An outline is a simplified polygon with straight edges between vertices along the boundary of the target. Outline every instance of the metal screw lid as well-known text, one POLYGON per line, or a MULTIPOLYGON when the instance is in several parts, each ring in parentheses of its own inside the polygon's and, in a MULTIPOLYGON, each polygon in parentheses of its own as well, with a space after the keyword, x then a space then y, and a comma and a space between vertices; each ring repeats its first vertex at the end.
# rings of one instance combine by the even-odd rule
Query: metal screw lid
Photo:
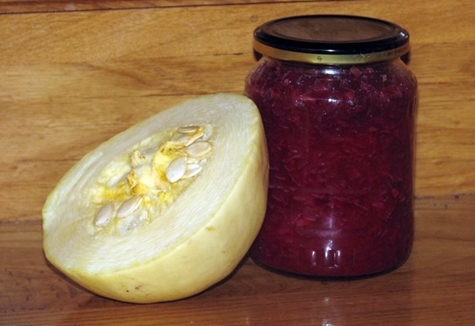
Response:
POLYGON ((357 64, 389 60, 400 57, 409 51, 409 33, 401 27, 393 23, 378 19, 358 16, 336 15, 311 15, 290 17, 269 21, 254 30, 254 49, 260 54, 282 60, 326 64, 357 64))

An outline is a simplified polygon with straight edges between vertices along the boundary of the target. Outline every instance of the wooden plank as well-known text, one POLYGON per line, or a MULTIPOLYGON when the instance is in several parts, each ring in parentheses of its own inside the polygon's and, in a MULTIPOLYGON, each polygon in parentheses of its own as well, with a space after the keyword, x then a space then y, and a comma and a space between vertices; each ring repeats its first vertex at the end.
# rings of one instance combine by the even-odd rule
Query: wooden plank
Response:
MULTIPOLYGON (((249 54, 239 55, 163 58, 135 61, 114 61, 78 64, 50 64, 30 66, 0 67, 0 95, 2 106, 0 125, 0 145, 4 150, 0 172, 0 204, 2 208, 1 219, 31 219, 40 217, 40 211, 46 197, 59 179, 74 163, 104 140, 157 112, 189 97, 216 92, 243 92, 245 77, 254 64, 253 57, 249 54)), ((416 195, 425 196, 458 193, 473 193, 475 189, 475 164, 473 147, 475 140, 475 116, 471 113, 474 100, 472 73, 467 69, 465 60, 453 60, 451 65, 444 66, 441 74, 436 74, 426 60, 434 52, 447 56, 456 53, 464 53, 463 58, 474 51, 475 47, 451 44, 415 47, 411 67, 420 78, 421 96, 418 118, 416 195)))
MULTIPOLYGON (((20 13, 43 12, 62 12, 100 10, 135 9, 142 9, 176 7, 202 6, 243 4, 262 3, 295 2, 302 2, 310 0, 146 0, 102 0, 98 1, 94 0, 81 0, 73 2, 69 0, 22 0, 18 1, 0 0, 0 14, 5 13, 20 13)), ((322 1, 331 1, 329 0, 319 0, 322 1)))
POLYGON ((192 298, 171 303, 147 305, 135 305, 122 303, 95 296, 66 279, 46 262, 41 251, 41 226, 39 221, 18 223, 10 222, 0 222, 0 325, 164 325, 299 325, 324 324, 341 325, 439 325, 441 321, 450 321, 458 325, 469 325, 475 318, 473 293, 469 290, 475 286, 475 262, 472 258, 475 247, 474 237, 475 225, 472 214, 475 208, 475 196, 449 196, 416 200, 416 216, 417 226, 415 246, 409 261, 396 271, 376 277, 349 281, 334 281, 296 278, 278 274, 260 268, 247 258, 230 278, 205 292, 192 298))
POLYGON ((415 2, 399 1, 386 2, 362 1, 308 2, 199 7, 167 8, 136 10, 114 10, 87 12, 53 13, 22 15, 0 15, 0 29, 3 41, 0 45, 0 65, 23 65, 58 62, 80 62, 105 61, 113 59, 130 60, 138 60, 148 58, 202 55, 215 55, 239 53, 248 53, 251 49, 250 38, 253 30, 257 25, 274 18, 292 15, 319 13, 334 13, 368 15, 390 20, 403 25, 412 32, 414 44, 471 42, 475 40, 475 22, 472 18, 475 12, 474 4, 471 0, 435 1, 427 0, 415 2), (465 10, 453 10, 455 6, 465 10), (430 16, 419 13, 431 12, 430 16), (430 19, 437 16, 437 20, 430 19))
POLYGON ((475 21, 471 19, 475 6, 473 2, 455 1, 443 2, 421 1, 410 6, 403 2, 393 4, 363 1, 333 3, 288 3, 165 9, 16 15, 0 15, 0 28, 6 40, 0 44, 0 145, 3 150, 0 168, 0 220, 38 219, 44 200, 61 176, 81 157, 100 143, 133 124, 179 101, 196 95, 218 92, 243 92, 245 77, 254 64, 251 49, 251 33, 255 26, 271 17, 312 12, 329 13, 344 8, 347 13, 372 14, 393 19, 407 26, 413 36, 412 58, 410 66, 420 81, 420 105, 418 118, 416 194, 422 196, 475 192, 475 132, 472 105, 474 101, 473 60, 475 56, 475 21), (427 21, 417 11, 431 11, 441 17, 437 22, 427 21), (160 40, 162 46, 157 46, 155 32, 161 35, 170 29, 174 32, 160 40), (125 29, 125 36, 113 36, 113 31, 125 29), (450 6, 463 5, 464 10, 448 10, 450 6), (124 41, 135 39, 133 46, 124 41), (22 35, 21 42, 14 35, 22 35), (172 17, 183 17, 179 22, 172 17), (109 40, 102 45, 101 39, 109 40), (218 30, 226 25, 224 32, 218 30))

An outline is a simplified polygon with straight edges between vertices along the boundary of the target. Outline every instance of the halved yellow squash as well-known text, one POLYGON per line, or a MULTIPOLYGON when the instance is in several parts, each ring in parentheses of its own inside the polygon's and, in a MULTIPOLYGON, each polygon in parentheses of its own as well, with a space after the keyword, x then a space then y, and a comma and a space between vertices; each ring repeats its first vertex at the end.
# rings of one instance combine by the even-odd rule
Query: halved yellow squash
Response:
POLYGON ((259 113, 253 102, 242 95, 230 94, 215 94, 200 97, 184 102, 159 113, 110 139, 88 154, 67 173, 48 197, 43 210, 44 251, 48 260, 61 271, 82 286, 99 295, 126 302, 143 303, 177 300, 197 294, 228 276, 243 258, 257 235, 264 218, 267 196, 268 162, 264 131, 259 113))

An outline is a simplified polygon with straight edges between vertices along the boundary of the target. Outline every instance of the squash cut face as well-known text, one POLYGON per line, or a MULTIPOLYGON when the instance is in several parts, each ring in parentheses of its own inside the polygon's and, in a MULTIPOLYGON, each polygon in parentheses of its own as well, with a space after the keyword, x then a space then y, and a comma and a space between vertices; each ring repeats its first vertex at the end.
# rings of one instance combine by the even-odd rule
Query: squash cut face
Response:
POLYGON ((267 198, 268 162, 265 138, 260 115, 254 103, 244 96, 233 94, 215 94, 196 98, 167 109, 119 134, 102 144, 83 158, 63 177, 47 199, 43 211, 43 246, 46 257, 55 267, 82 286, 99 295, 126 302, 143 303, 177 300, 197 294, 228 276, 243 258, 257 235, 264 218, 267 198))

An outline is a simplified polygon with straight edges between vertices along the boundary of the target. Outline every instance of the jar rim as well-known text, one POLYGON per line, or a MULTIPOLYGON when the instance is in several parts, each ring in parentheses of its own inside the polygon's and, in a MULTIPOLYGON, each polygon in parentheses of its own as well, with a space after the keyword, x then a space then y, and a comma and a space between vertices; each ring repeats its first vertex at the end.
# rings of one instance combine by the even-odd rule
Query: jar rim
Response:
POLYGON ((327 64, 352 64, 391 60, 400 57, 409 51, 409 33, 399 25, 384 20, 368 17, 344 15, 306 15, 287 17, 274 20, 265 23, 254 30, 254 50, 263 55, 283 60, 327 64))

